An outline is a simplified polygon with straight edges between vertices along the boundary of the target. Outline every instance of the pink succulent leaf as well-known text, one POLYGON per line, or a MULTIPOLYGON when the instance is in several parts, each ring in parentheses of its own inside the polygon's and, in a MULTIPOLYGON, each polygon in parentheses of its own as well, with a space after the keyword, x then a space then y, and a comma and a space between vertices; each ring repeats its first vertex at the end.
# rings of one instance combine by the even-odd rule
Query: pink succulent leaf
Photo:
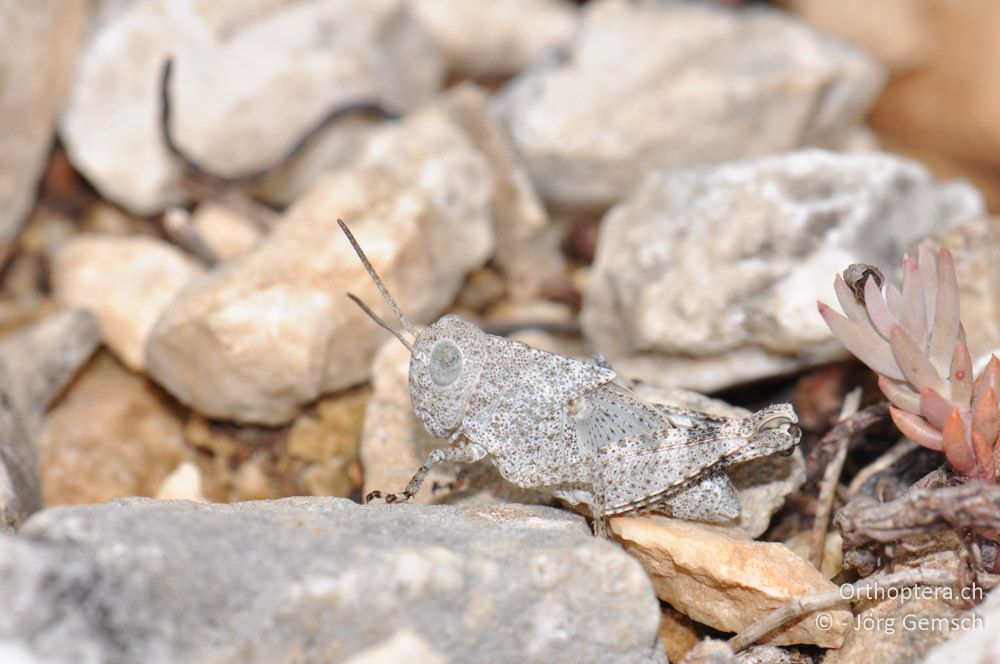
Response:
POLYGON ((968 409, 973 395, 973 387, 971 358, 967 346, 961 341, 955 341, 950 373, 951 399, 952 403, 963 409, 968 409))
POLYGON ((939 252, 938 265, 937 301, 933 327, 930 332, 930 340, 927 353, 931 363, 942 375, 948 369, 956 339, 961 338, 964 343, 964 332, 961 328, 958 285, 952 256, 945 248, 939 252))
POLYGON ((986 481, 994 481, 995 477, 995 467, 992 446, 980 432, 973 431, 971 435, 974 454, 976 464, 975 479, 980 479, 986 481))
POLYGON ((926 388, 920 392, 920 398, 921 412, 928 421, 937 429, 942 430, 950 413, 955 407, 940 395, 937 391, 932 388, 926 388))
POLYGON ((903 380, 904 376, 894 359, 893 352, 888 342, 875 334, 869 333, 863 328, 832 309, 821 301, 818 306, 821 315, 831 330, 850 352, 875 372, 896 380, 903 380))
POLYGON ((898 321, 902 307, 902 296, 898 289, 891 283, 887 283, 885 289, 885 301, 892 317, 898 321))
POLYGON ((890 416, 897 427, 904 435, 920 445, 932 450, 939 451, 943 450, 943 433, 933 428, 923 417, 890 406, 890 416))
POLYGON ((922 351, 911 337, 899 324, 892 328, 890 339, 891 348, 897 364, 908 382, 912 384, 914 388, 921 391, 929 387, 934 389, 943 394, 950 396, 950 390, 947 384, 935 370, 922 351))
MULTIPOLYGON (((996 393, 992 387, 987 387, 980 398, 975 400, 972 412, 972 432, 974 436, 978 434, 985 441, 989 441, 991 447, 989 457, 992 458, 992 442, 996 440, 1000 426, 1000 411, 998 411, 997 397, 996 393)), ((977 449, 977 458, 983 458, 977 449)))
POLYGON ((927 330, 932 330, 936 315, 938 275, 936 262, 932 250, 926 245, 921 244, 918 249, 918 261, 924 293, 927 330))
POLYGON ((903 257, 903 271, 902 307, 899 317, 900 324, 914 341, 921 352, 925 352, 927 347, 927 319, 924 296, 919 267, 917 261, 907 255, 903 257))
POLYGON ((949 415, 942 432, 943 442, 943 450, 946 458, 955 471, 966 477, 972 477, 976 471, 976 463, 971 446, 965 435, 965 428, 958 410, 954 409, 949 415))
POLYGON ((899 323, 889 311, 885 301, 875 279, 870 276, 866 280, 864 289, 865 297, 865 302, 868 315, 873 325, 880 335, 888 340, 893 325, 899 323))
POLYGON ((900 383, 889 379, 884 376, 879 376, 878 381, 878 385, 881 391, 891 403, 899 409, 918 415, 921 411, 920 395, 913 391, 904 383, 900 383))
POLYGON ((1000 360, 996 355, 992 355, 987 365, 976 381, 974 391, 973 402, 978 402, 984 397, 986 390, 992 389, 995 395, 1000 393, 1000 360))
POLYGON ((838 300, 844 313, 849 320, 859 325, 871 334, 878 334, 869 319, 868 313, 864 305, 856 300, 854 294, 841 275, 837 274, 835 278, 834 285, 834 289, 838 300))

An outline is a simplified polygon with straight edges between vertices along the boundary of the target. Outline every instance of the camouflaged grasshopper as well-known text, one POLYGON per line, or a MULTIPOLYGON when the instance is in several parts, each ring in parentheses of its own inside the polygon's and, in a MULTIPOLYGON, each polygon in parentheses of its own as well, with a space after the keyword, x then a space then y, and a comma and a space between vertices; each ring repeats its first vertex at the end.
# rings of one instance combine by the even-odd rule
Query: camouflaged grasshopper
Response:
POLYGON ((393 300, 347 226, 337 220, 366 269, 412 341, 377 316, 355 296, 348 296, 410 351, 409 387, 414 410, 432 436, 448 439, 452 444, 433 450, 401 493, 370 492, 365 500, 406 501, 416 494, 432 466, 446 462, 471 463, 488 455, 506 481, 546 492, 571 503, 589 506, 595 534, 606 536, 606 517, 635 510, 660 511, 683 519, 720 522, 738 518, 740 509, 736 492, 724 469, 765 455, 790 454, 800 438, 796 415, 789 404, 776 404, 737 421, 647 403, 615 381, 615 372, 603 366, 545 352, 513 340, 490 335, 456 315, 446 315, 419 333, 393 300))

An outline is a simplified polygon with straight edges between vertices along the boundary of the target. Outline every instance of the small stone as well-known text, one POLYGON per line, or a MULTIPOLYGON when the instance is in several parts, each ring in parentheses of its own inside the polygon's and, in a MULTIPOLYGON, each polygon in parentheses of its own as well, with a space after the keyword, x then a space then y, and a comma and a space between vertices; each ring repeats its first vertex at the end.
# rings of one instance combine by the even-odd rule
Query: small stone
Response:
POLYGON ((278 164, 295 143, 334 109, 360 102, 378 103, 402 112, 430 99, 444 78, 444 63, 401 0, 323 0, 301 4, 258 0, 235 3, 207 3, 196 0, 148 0, 105 15, 85 46, 61 123, 61 135, 73 163, 104 196, 139 214, 152 214, 184 198, 177 171, 164 146, 159 125, 161 74, 167 58, 175 60, 171 84, 172 130, 176 142, 204 167, 225 176, 239 176, 278 164))
POLYGON ((189 461, 185 461, 164 479, 157 490, 154 497, 158 499, 173 500, 187 500, 197 502, 208 502, 202 491, 201 473, 197 465, 189 461))
POLYGON ((145 353, 148 373, 180 400, 209 417, 275 426, 292 420, 301 406, 324 394, 366 381, 373 355, 386 336, 345 294, 353 292, 390 323, 397 323, 336 222, 341 216, 350 226, 387 287, 408 317, 419 323, 435 319, 454 298, 467 271, 484 264, 494 249, 490 204, 494 192, 489 166, 458 126, 437 108, 426 109, 374 135, 354 167, 326 175, 295 205, 256 248, 193 283, 163 313, 151 333, 145 353))
POLYGON ((560 60, 545 62, 514 79, 501 93, 495 106, 542 196, 557 205, 571 209, 605 208, 624 197, 647 174, 656 170, 782 152, 809 145, 837 147, 854 134, 883 84, 882 67, 856 48, 816 33, 787 15, 759 7, 736 10, 717 3, 635 3, 624 0, 603 0, 588 5, 582 27, 560 60))
POLYGON ((578 13, 572 3, 561 0, 481 0, 471 3, 466 0, 411 0, 409 6, 417 20, 426 31, 452 71, 465 76, 493 78, 515 74, 568 42, 578 26, 578 13))
POLYGON ((126 366, 138 372, 144 369, 143 357, 146 341, 157 318, 179 291, 203 271, 201 267, 173 245, 151 237, 127 237, 84 234, 73 237, 54 257, 52 268, 53 289, 57 299, 65 304, 92 310, 100 323, 104 341, 126 366))
POLYGON ((447 660, 427 642, 414 632, 408 629, 403 629, 381 644, 365 650, 353 656, 344 664, 396 664, 402 662, 419 662, 423 664, 447 664, 447 660))
POLYGON ((306 494, 316 496, 350 496, 356 488, 360 488, 360 482, 355 482, 352 476, 351 465, 355 461, 340 457, 334 458, 311 464, 302 471, 300 482, 306 494))
MULTIPOLYGON (((799 597, 837 589, 834 585, 808 563, 780 543, 756 542, 734 530, 655 516, 612 518, 610 526, 627 550, 639 559, 651 577, 658 597, 695 621, 726 632, 738 632, 772 611, 799 597)), ((850 627, 851 612, 843 609, 828 611, 834 619, 831 628, 825 631, 816 626, 815 614, 810 614, 773 632, 767 640, 770 645, 811 644, 829 648, 840 647, 850 627)))
POLYGON ((680 662, 686 653, 701 641, 701 634, 691 619, 669 606, 664 606, 658 631, 660 639, 664 646, 669 662, 680 662))
POLYGON ((87 16, 88 3, 79 0, 37 0, 26 3, 4 3, 0 8, 0 61, 3 71, 3 83, 0 87, 0 225, 0 267, 4 263, 14 240, 35 201, 38 182, 43 172, 54 136, 56 120, 72 75, 87 16))
POLYGON ((63 310, 0 340, 0 531, 16 528, 31 514, 43 506, 42 486, 38 466, 37 440, 45 411, 96 348, 100 339, 97 323, 91 314, 82 310, 63 310))
POLYGON ((262 466, 262 460, 254 458, 251 459, 240 465, 234 476, 233 491, 237 500, 244 501, 266 500, 275 498, 279 496, 279 492, 262 466))
MULTIPOLYGON (((843 569, 843 540, 838 532, 828 532, 824 540, 823 557, 820 571, 829 579, 835 578, 843 569)), ((803 531, 785 541, 786 546, 805 560, 809 560, 812 536, 811 531, 803 531)))
POLYGON ((146 379, 128 371, 107 354, 99 354, 82 372, 71 388, 45 418, 38 442, 42 483, 46 504, 52 505, 102 502, 124 496, 154 496, 174 470, 192 455, 184 440, 182 422, 163 393, 146 379))
POLYGON ((225 261, 245 253, 254 247, 264 235, 263 229, 258 225, 234 209, 214 202, 208 202, 199 206, 191 218, 191 224, 194 232, 221 261, 225 261))
POLYGON ((938 184, 919 164, 885 154, 845 155, 812 150, 709 167, 652 173, 627 199, 606 214, 581 318, 585 335, 622 375, 635 379, 711 391, 845 357, 846 352, 815 311, 816 300, 834 302, 833 277, 852 262, 896 267, 912 241, 982 215, 982 199, 965 183, 938 184))
POLYGON ((30 520, 19 538, 0 537, 0 597, 9 598, 0 617, 0 642, 25 650, 42 661, 284 661, 291 652, 303 661, 345 661, 385 644, 404 626, 453 662, 587 661, 653 664, 666 662, 656 634, 661 611, 642 567, 616 545, 591 536, 583 518, 548 508, 517 505, 465 508, 411 505, 360 505, 344 499, 299 498, 225 505, 132 498, 101 505, 53 508, 30 520), (102 607, 100 621, 85 618, 94 606, 102 607))
MULTIPOLYGON (((515 154, 503 128, 489 113, 487 92, 471 84, 463 84, 450 91, 443 103, 447 111, 466 132, 472 142, 488 161, 493 171, 496 187, 492 207, 497 243, 495 260, 509 281, 508 291, 516 301, 537 297, 544 285, 563 276, 566 264, 559 250, 557 233, 522 164, 515 154)), ((474 13, 480 12, 483 6, 477 2, 474 13)), ((501 0, 508 7, 512 6, 506 0, 501 0)), ((481 16, 476 23, 483 25, 481 16)))

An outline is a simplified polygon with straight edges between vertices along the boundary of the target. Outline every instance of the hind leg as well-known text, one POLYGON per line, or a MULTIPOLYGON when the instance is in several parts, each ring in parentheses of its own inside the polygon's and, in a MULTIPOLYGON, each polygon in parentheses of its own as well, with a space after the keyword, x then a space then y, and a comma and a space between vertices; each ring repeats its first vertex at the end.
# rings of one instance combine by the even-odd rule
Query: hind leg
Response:
POLYGON ((456 435, 456 444, 435 449, 428 456, 424 463, 415 473, 405 489, 398 493, 388 493, 378 490, 370 492, 365 498, 366 503, 376 499, 383 498, 386 503, 404 502, 416 495, 425 478, 433 466, 446 462, 469 463, 479 460, 485 455, 485 450, 477 445, 456 435))

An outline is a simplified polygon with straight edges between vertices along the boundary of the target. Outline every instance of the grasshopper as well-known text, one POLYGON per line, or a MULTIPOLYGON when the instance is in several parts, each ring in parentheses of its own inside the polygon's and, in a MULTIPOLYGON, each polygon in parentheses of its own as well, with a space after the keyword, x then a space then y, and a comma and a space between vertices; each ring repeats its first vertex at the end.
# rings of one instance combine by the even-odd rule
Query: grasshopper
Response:
POLYGON ((370 492, 364 500, 384 499, 388 503, 402 502, 414 497, 432 467, 445 462, 471 463, 488 456, 506 480, 521 487, 538 489, 573 504, 585 504, 591 511, 594 535, 607 536, 606 517, 636 510, 660 511, 682 519, 715 522, 729 521, 739 516, 739 501, 725 468, 771 454, 790 454, 802 435, 790 404, 776 404, 737 421, 646 403, 616 381, 616 374, 606 366, 545 352, 516 341, 488 334, 457 315, 446 315, 419 333, 394 301, 346 224, 337 220, 374 283, 411 340, 380 318, 356 296, 347 294, 370 318, 397 338, 410 351, 409 388, 414 411, 432 436, 449 439, 450 444, 433 450, 401 493, 370 492))

